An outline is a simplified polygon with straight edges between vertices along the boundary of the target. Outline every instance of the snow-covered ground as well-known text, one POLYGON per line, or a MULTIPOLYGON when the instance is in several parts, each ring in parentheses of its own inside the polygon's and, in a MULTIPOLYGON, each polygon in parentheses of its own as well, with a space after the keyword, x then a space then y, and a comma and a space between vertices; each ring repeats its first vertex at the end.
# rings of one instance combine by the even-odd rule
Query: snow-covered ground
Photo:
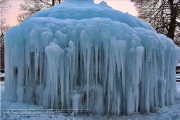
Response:
POLYGON ((180 80, 180 74, 176 74, 176 79, 179 80, 180 80))
POLYGON ((30 113, 31 112, 24 111, 23 114, 16 111, 17 112, 12 112, 10 116, 10 112, 12 111, 6 111, 8 112, 7 114, 9 115, 5 115, 5 111, 3 110, 10 110, 14 109, 23 110, 39 110, 44 108, 42 107, 28 104, 16 103, 9 102, 7 101, 9 100, 5 99, 4 86, 5 82, 1 80, 0 85, 0 90, 1 94, 0 98, 1 102, 1 116, 2 120, 45 120, 146 120, 180 120, 180 82, 178 82, 176 83, 177 91, 177 96, 175 100, 175 104, 174 105, 162 108, 156 108, 158 109, 154 110, 154 113, 142 114, 133 114, 129 116, 95 116, 90 114, 88 115, 80 115, 75 117, 74 118, 72 114, 64 114, 60 113, 38 112, 34 111, 30 113), (28 116, 22 116, 26 114, 28 116))
POLYGON ((0 71, 0 77, 5 77, 5 73, 1 73, 0 71))

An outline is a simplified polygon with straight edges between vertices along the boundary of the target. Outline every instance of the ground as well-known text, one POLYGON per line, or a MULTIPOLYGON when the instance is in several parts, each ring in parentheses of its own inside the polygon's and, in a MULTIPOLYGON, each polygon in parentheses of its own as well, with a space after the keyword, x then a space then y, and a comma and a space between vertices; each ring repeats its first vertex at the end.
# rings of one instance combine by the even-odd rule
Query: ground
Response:
MULTIPOLYGON (((157 108, 156 112, 152 113, 142 114, 135 114, 128 116, 98 116, 88 115, 84 115, 73 117, 73 114, 68 114, 70 115, 65 114, 55 113, 48 113, 35 111, 30 113, 31 112, 23 112, 24 115, 27 114, 32 116, 22 116, 22 113, 20 116, 18 112, 12 114, 15 114, 13 115, 3 115, 5 114, 4 110, 20 109, 29 110, 36 109, 34 110, 42 109, 42 107, 37 106, 28 104, 16 103, 12 103, 7 101, 4 96, 5 96, 4 91, 4 87, 5 82, 1 80, 0 84, 0 88, 1 96, 0 94, 1 104, 1 118, 4 120, 46 120, 146 120, 180 120, 180 82, 177 82, 176 84, 177 92, 175 102, 175 104, 171 106, 161 108, 157 108), (40 115, 42 117, 40 117, 36 115, 40 115)), ((7 111, 9 112, 11 111, 7 111)), ((7 113, 9 114, 11 113, 7 113)))

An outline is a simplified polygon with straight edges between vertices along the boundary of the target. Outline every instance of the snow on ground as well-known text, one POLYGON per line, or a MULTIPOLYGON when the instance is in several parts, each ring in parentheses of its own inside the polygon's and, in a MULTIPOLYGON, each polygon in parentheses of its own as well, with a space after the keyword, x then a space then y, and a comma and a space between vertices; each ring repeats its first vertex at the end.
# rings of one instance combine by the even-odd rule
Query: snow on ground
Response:
POLYGON ((180 63, 178 63, 177 66, 180 66, 180 63))
POLYGON ((0 78, 3 77, 5 77, 5 73, 1 73, 0 71, 0 78))
POLYGON ((176 74, 176 79, 180 79, 180 74, 176 74))
POLYGON ((180 82, 176 82, 177 93, 178 91, 180 94, 180 82))
MULTIPOLYGON (((7 102, 9 101, 6 98, 5 100, 4 85, 5 81, 1 81, 0 84, 0 90, 1 94, 0 98, 1 102, 1 116, 2 120, 44 120, 146 120, 180 120, 180 82, 178 82, 176 83, 177 91, 177 96, 175 100, 175 104, 174 105, 162 108, 156 108, 158 109, 154 110, 154 113, 142 114, 133 114, 129 116, 95 116, 90 114, 88 115, 80 115, 75 117, 74 118, 72 114, 53 113, 49 112, 48 111, 45 115, 44 112, 31 112, 31 114, 28 112, 24 112, 19 115, 16 113, 17 116, 5 116, 5 111, 3 110, 10 110, 14 109, 25 110, 38 110, 43 109, 43 107, 34 105, 18 103, 7 102), (27 114, 32 115, 30 116, 21 116, 24 115, 27 114), (38 116, 35 115, 40 115, 40 117, 38 116)), ((16 112, 12 113, 15 114, 15 113, 16 112)))

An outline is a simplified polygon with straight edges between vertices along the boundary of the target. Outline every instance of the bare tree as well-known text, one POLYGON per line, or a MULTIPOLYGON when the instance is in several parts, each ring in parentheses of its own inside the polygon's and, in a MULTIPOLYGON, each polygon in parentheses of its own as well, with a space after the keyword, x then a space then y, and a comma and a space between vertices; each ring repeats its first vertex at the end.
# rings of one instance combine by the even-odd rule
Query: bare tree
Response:
POLYGON ((179 34, 175 32, 179 32, 179 30, 178 26, 180 26, 180 21, 177 20, 180 20, 180 1, 178 0, 133 0, 135 3, 135 5, 139 13, 138 17, 139 17, 145 21, 149 22, 156 30, 159 33, 165 34, 168 37, 175 41, 177 38, 179 34))
POLYGON ((174 40, 175 44, 179 46, 180 48, 180 25, 176 28, 175 33, 175 35, 174 40))
POLYGON ((0 0, 0 14, 1 18, 0 25, 0 72, 4 72, 4 37, 6 30, 11 26, 7 25, 6 24, 6 20, 4 16, 3 16, 6 11, 10 6, 8 4, 8 0, 0 0))
POLYGON ((0 42, 2 42, 4 38, 4 35, 6 31, 9 27, 9 25, 6 25, 6 18, 4 17, 4 13, 6 13, 6 10, 11 6, 9 5, 8 4, 8 0, 0 0, 0 14, 1 18, 0 23, 0 42))
POLYGON ((62 0, 24 0, 24 4, 23 2, 20 6, 20 11, 21 13, 19 14, 17 19, 20 24, 22 22, 30 16, 34 14, 36 12, 42 9, 51 7, 57 4, 61 3, 62 0))

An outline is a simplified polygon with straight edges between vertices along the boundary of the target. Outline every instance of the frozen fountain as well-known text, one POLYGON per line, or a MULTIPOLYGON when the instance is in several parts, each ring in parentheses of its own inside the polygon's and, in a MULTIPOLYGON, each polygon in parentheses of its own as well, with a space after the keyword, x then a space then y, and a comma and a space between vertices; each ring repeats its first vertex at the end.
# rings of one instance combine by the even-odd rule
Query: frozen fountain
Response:
POLYGON ((173 104, 175 92, 175 68, 180 51, 178 47, 174 44, 172 40, 161 34, 157 34, 155 30, 147 23, 133 16, 113 9, 104 2, 98 4, 94 4, 93 0, 86 0, 86 2, 75 0, 65 0, 63 3, 48 9, 41 10, 35 14, 18 26, 13 27, 6 32, 5 41, 5 70, 6 76, 5 81, 5 87, 7 96, 12 102, 28 103, 43 106, 51 109, 90 109, 92 113, 101 114, 117 115, 124 114, 129 114, 137 112, 149 112, 155 108, 173 104))

